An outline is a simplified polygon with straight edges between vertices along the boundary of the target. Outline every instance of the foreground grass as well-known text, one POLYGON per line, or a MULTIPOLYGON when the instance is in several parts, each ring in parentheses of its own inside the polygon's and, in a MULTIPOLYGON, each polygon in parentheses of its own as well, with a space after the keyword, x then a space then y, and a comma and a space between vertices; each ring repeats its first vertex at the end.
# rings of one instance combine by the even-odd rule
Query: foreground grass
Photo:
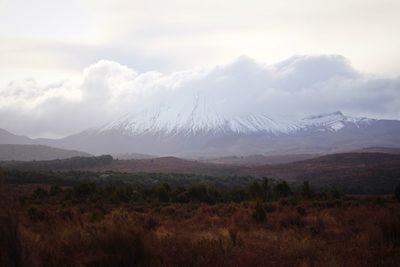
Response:
POLYGON ((64 203, 56 197, 26 202, 22 204, 17 201, 19 193, 14 190, 3 192, 0 217, 0 263, 4 266, 400 266, 400 204, 380 198, 348 198, 337 200, 291 202, 285 199, 273 202, 258 202, 230 203, 210 205, 198 203, 177 204, 165 203, 134 203, 113 205, 100 202, 64 203))

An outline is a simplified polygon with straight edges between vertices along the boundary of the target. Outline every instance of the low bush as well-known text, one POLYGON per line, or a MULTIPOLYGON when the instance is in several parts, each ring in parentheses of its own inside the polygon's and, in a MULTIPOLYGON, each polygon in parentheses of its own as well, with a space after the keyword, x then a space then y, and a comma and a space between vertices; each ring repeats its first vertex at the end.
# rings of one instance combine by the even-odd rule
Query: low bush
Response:
POLYGON ((253 219, 258 223, 264 223, 268 220, 267 219, 266 213, 261 202, 260 201, 256 201, 253 213, 252 214, 253 219))

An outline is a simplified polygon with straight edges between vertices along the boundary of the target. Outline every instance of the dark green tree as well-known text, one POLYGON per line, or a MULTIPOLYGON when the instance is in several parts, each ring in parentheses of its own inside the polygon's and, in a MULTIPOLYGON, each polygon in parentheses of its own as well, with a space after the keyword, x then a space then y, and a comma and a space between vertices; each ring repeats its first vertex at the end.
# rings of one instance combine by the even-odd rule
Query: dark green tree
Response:
POLYGON ((262 188, 258 182, 255 182, 251 184, 249 188, 249 194, 251 199, 254 199, 263 198, 263 192, 262 188))
POLYGON ((202 202, 212 204, 216 203, 219 197, 219 192, 214 187, 203 184, 198 184, 190 187, 187 192, 187 196, 190 202, 191 201, 198 202, 202 202))
POLYGON ((169 200, 169 194, 170 188, 169 186, 161 185, 162 186, 158 186, 155 190, 155 194, 157 199, 162 202, 168 202, 169 200))
POLYGON ((308 181, 304 181, 301 187, 301 188, 300 192, 302 197, 306 199, 312 199, 315 194, 313 190, 311 188, 308 181))
POLYGON ((262 183, 261 188, 262 186, 263 196, 264 201, 265 201, 271 198, 271 189, 270 184, 268 178, 264 177, 262 183))
POLYGON ((275 195, 278 197, 286 197, 292 195, 292 191, 289 186, 287 182, 285 181, 279 181, 275 186, 273 190, 275 195))

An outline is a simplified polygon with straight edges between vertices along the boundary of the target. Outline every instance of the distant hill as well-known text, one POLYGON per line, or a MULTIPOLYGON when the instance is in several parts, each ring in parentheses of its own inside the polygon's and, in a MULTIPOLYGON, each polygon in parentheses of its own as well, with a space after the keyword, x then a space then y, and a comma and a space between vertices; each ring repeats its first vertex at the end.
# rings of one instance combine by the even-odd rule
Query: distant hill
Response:
POLYGON ((47 160, 64 159, 74 157, 87 157, 91 156, 90 154, 78 151, 61 149, 42 145, 28 145, 6 144, 0 144, 0 161, 34 161, 32 160, 40 161, 47 160))
POLYGON ((367 153, 379 153, 396 154, 400 154, 400 148, 382 147, 369 147, 365 148, 354 151, 352 152, 367 153))
POLYGON ((108 155, 101 155, 103 156, 79 157, 74 157, 65 159, 61 159, 41 161, 6 161, 0 162, 0 167, 4 169, 10 170, 29 171, 59 171, 80 170, 90 168, 97 166, 101 166, 110 164, 113 160, 112 156, 108 155))
POLYGON ((113 158, 121 160, 141 159, 148 159, 157 158, 157 156, 153 155, 144 154, 136 153, 123 153, 121 154, 112 154, 113 158))
POLYGON ((135 173, 141 172, 162 173, 189 173, 218 176, 239 176, 272 177, 286 180, 295 184, 300 184, 304 181, 309 181, 312 186, 319 187, 335 187, 351 193, 379 194, 384 193, 391 193, 396 185, 400 184, 400 154, 371 153, 363 152, 365 153, 347 153, 333 154, 296 162, 281 164, 269 164, 253 166, 221 164, 193 161, 170 157, 152 159, 134 160, 117 160, 105 165, 98 165, 85 169, 100 171, 111 170, 135 173))
POLYGON ((266 177, 283 179, 295 185, 299 185, 304 181, 309 181, 312 187, 320 188, 333 187, 340 189, 348 193, 377 194, 385 194, 392 193, 394 188, 400 183, 400 154, 368 153, 343 153, 328 155, 301 161, 283 164, 271 164, 252 166, 209 163, 172 157, 134 160, 115 160, 110 156, 63 159, 64 160, 20 162, 14 161, 0 162, 0 167, 10 170, 39 171, 77 170, 92 171, 113 171, 129 173, 173 173, 207 175, 219 177, 247 177, 252 176, 257 178, 266 177))
POLYGON ((0 128, 0 144, 34 144, 34 140, 29 138, 29 137, 24 136, 16 135, 6 130, 0 128))
POLYGON ((270 164, 283 164, 310 159, 323 156, 319 154, 283 154, 281 155, 258 155, 240 156, 236 156, 213 158, 208 158, 200 159, 200 161, 211 163, 222 164, 237 165, 254 166, 270 164))
POLYGON ((308 180, 312 186, 319 187, 335 187, 343 190, 349 193, 362 193, 371 194, 392 193, 395 186, 400 184, 400 154, 370 153, 363 153, 349 153, 333 154, 307 160, 285 164, 257 166, 251 169, 248 174, 257 176, 262 174, 280 178, 298 184, 308 180))
POLYGON ((247 168, 238 165, 218 164, 204 162, 192 160, 188 160, 175 157, 159 157, 161 158, 147 159, 125 160, 115 160, 106 165, 98 165, 93 168, 89 168, 88 170, 102 171, 113 170, 122 172, 135 173, 143 172, 166 173, 196 174, 220 176, 230 175, 234 175, 239 172, 243 168, 247 168))

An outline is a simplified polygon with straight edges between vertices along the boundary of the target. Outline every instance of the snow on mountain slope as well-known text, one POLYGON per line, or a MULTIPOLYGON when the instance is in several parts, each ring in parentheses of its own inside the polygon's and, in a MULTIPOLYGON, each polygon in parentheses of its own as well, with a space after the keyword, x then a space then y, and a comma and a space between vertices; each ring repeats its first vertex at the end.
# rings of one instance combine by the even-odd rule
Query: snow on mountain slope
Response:
POLYGON ((99 134, 109 131, 118 131, 126 135, 162 134, 173 135, 177 135, 181 134, 185 135, 206 134, 230 133, 243 134, 258 133, 262 132, 276 135, 283 134, 289 134, 304 130, 314 129, 320 131, 338 131, 349 124, 359 127, 369 123, 372 119, 362 118, 348 117, 344 115, 339 111, 333 113, 309 117, 303 119, 298 121, 290 121, 282 119, 274 119, 264 115, 249 115, 241 117, 224 117, 206 106, 204 103, 197 103, 192 110, 188 111, 184 110, 178 110, 170 106, 162 106, 155 110, 151 111, 147 110, 137 114, 128 114, 117 120, 107 124, 95 131, 99 134))
POLYGON ((278 133, 287 133, 291 131, 296 130, 297 126, 284 120, 275 120, 265 115, 227 116, 222 116, 218 110, 205 102, 204 99, 196 98, 192 108, 180 107, 169 105, 162 105, 153 110, 147 110, 134 114, 128 114, 117 120, 107 124, 99 129, 98 133, 114 130, 122 132, 128 135, 138 135, 150 133, 157 134, 170 134, 175 135, 179 134, 190 135, 201 133, 205 134, 228 133, 226 132, 237 133, 242 133, 265 132, 277 134, 278 133))
POLYGON ((309 117, 297 120, 284 120, 260 114, 240 116, 223 113, 199 100, 191 109, 164 104, 155 109, 127 115, 99 128, 89 130, 58 140, 43 140, 44 144, 65 148, 86 151, 93 154, 122 153, 136 153, 158 155, 174 155, 191 157, 264 154, 329 153, 359 149, 372 146, 387 147, 399 147, 400 141, 400 121, 348 117, 339 112, 309 117))
POLYGON ((343 115, 341 111, 337 111, 332 113, 304 118, 298 125, 298 129, 303 129, 316 128, 321 131, 338 131, 345 127, 347 124, 351 124, 359 128, 361 126, 370 123, 373 119, 363 118, 350 117, 343 115))

